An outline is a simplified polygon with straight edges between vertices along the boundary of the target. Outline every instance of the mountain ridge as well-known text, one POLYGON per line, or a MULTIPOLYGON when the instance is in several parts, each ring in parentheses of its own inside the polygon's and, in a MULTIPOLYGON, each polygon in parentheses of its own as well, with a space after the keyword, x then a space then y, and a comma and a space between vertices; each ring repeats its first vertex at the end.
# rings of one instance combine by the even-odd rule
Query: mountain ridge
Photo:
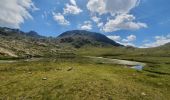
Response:
POLYGON ((72 31, 67 31, 61 34, 56 38, 59 39, 60 44, 61 43, 69 43, 74 46, 74 47, 79 48, 83 46, 88 44, 92 46, 103 46, 107 45, 114 46, 124 46, 120 44, 119 44, 105 36, 105 35, 100 33, 87 31, 83 30, 70 30, 72 31))
MULTIPOLYGON (((18 29, 5 28, 1 27, 0 28, 0 58, 6 57, 14 57, 39 56, 53 56, 58 55, 61 51, 61 53, 64 52, 75 53, 75 50, 77 50, 80 48, 86 47, 89 48, 93 47, 108 48, 113 48, 114 50, 114 47, 122 48, 123 47, 125 52, 126 51, 129 50, 128 49, 133 51, 134 48, 130 48, 122 45, 110 39, 103 34, 98 33, 94 32, 91 32, 83 30, 73 30, 67 31, 61 34, 57 37, 48 37, 39 35, 37 32, 33 31, 28 32, 24 32, 18 29)), ((135 49, 147 51, 151 53, 154 51, 156 54, 157 52, 163 54, 169 52, 170 48, 170 43, 168 43, 166 44, 155 48, 151 48, 141 49, 135 48, 135 49)))
MULTIPOLYGON (((57 37, 47 37, 39 35, 37 32, 33 31, 28 32, 24 32, 18 29, 13 29, 5 27, 0 27, 0 58, 6 56, 18 57, 35 56, 54 56, 61 52, 72 52, 77 44, 71 45, 68 46, 68 45, 64 43, 60 43, 61 36, 65 34, 61 34, 57 37)), ((88 39, 86 40, 82 38, 79 39, 80 42, 84 41, 85 44, 91 42, 92 42, 94 43, 93 38, 98 35, 91 36, 90 33, 92 32, 82 31, 78 31, 85 36, 88 32, 88 39), (88 40, 89 38, 90 36, 90 40, 88 40)), ((107 43, 106 44, 102 44, 101 42, 96 42, 97 40, 94 41, 100 45, 106 45, 107 43)), ((100 36, 105 38, 107 36, 101 35, 98 36, 100 37, 100 36)), ((110 44, 111 42, 117 44, 114 42, 109 40, 110 44)), ((98 41, 101 39, 99 38, 99 40, 98 41)), ((70 34, 72 34, 71 32, 70 34)), ((96 34, 95 32, 94 34, 96 34)), ((76 43, 75 41, 74 43, 76 43)), ((77 43, 79 43, 78 41, 77 43)), ((92 46, 94 46, 93 44, 92 46)))

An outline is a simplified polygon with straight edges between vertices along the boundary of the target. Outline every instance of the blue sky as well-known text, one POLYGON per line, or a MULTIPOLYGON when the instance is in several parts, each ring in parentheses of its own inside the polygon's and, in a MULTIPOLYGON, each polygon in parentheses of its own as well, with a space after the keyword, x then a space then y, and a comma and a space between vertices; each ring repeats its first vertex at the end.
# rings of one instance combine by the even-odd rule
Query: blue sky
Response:
POLYGON ((19 28, 24 31, 28 31, 33 30, 37 32, 41 35, 48 36, 56 36, 66 31, 71 30, 79 29, 83 30, 87 30, 101 33, 116 41, 125 45, 130 45, 140 47, 153 47, 161 45, 170 42, 170 0, 23 0, 25 1, 17 0, 0 0, 0 14, 1 12, 0 21, 0 26, 15 28, 19 28))

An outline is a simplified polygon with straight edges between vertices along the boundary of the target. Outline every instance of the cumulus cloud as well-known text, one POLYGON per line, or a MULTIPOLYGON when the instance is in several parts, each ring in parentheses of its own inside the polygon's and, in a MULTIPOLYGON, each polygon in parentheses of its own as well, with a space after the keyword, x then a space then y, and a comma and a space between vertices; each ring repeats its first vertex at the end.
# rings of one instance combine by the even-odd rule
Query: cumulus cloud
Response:
POLYGON ((128 36, 127 37, 127 38, 122 40, 122 42, 132 42, 136 40, 136 36, 134 35, 130 35, 128 36))
POLYGON ((93 13, 99 13, 100 15, 105 13, 106 12, 105 7, 106 9, 106 2, 105 4, 104 0, 89 0, 87 4, 87 9, 91 11, 93 13))
POLYGON ((70 0, 70 3, 74 5, 77 5, 75 0, 70 0))
POLYGON ((70 23, 66 18, 65 20, 65 16, 69 15, 70 14, 76 15, 82 12, 83 10, 80 9, 77 5, 75 0, 70 0, 69 2, 71 3, 66 3, 64 9, 63 7, 63 12, 61 13, 53 13, 53 17, 55 21, 56 21, 61 25, 70 25, 70 23))
POLYGON ((121 39, 121 37, 117 35, 111 35, 106 37, 110 38, 112 40, 116 41, 120 41, 121 39))
POLYGON ((89 0, 88 4, 87 2, 87 7, 91 12, 95 13, 99 13, 100 15, 102 14, 109 13, 113 15, 118 14, 124 13, 128 13, 128 12, 139 4, 140 0, 89 0))
POLYGON ((91 21, 85 21, 83 25, 82 24, 80 28, 83 30, 91 30, 92 29, 92 25, 91 21))
POLYGON ((117 42, 118 43, 119 43, 126 46, 135 46, 135 44, 133 43, 136 39, 136 36, 134 35, 130 35, 125 38, 121 38, 120 36, 116 35, 109 35, 111 36, 106 36, 109 38, 117 42))
POLYGON ((133 43, 129 42, 121 42, 122 45, 127 46, 131 46, 135 47, 137 46, 133 43))
POLYGON ((120 43, 126 46, 135 46, 134 41, 136 40, 136 36, 134 35, 130 35, 128 36, 124 39, 121 40, 120 43))
MULTIPOLYGON (((87 9, 92 13, 96 13, 100 15, 106 14, 110 14, 110 16, 108 18, 107 22, 99 22, 104 24, 101 26, 103 27, 99 27, 100 29, 101 30, 105 32, 112 32, 120 30, 136 30, 141 28, 145 28, 148 26, 144 23, 135 21, 136 19, 134 15, 130 14, 129 14, 132 9, 139 5, 140 0, 89 0, 87 4, 87 9)), ((99 21, 97 24, 97 27, 98 25, 99 21)))
POLYGON ((32 17, 30 13, 29 14, 29 10, 35 11, 33 10, 38 10, 38 8, 36 8, 33 2, 31 1, 33 0, 0 0, 0 15, 1 13, 0 20, 0 26, 15 28, 19 28, 20 26, 20 24, 24 23, 25 19, 30 19, 28 18, 32 19, 32 17))
POLYGON ((77 5, 75 0, 70 0, 70 3, 72 4, 69 4, 67 3, 65 8, 63 9, 64 11, 63 15, 64 14, 72 14, 76 15, 82 12, 82 8, 81 10, 77 5))
POLYGON ((58 24, 66 26, 64 25, 70 25, 70 22, 67 20, 65 18, 61 13, 53 13, 53 18, 57 23, 58 21, 58 24))
POLYGON ((160 46, 170 42, 170 34, 169 34, 165 36, 156 36, 154 37, 155 41, 154 42, 146 43, 142 46, 140 47, 143 48, 147 48, 160 46))
POLYGON ((98 23, 99 22, 101 18, 100 18, 96 16, 92 16, 91 18, 94 22, 98 23))
POLYGON ((102 30, 105 32, 111 32, 124 29, 125 30, 136 30, 142 28, 147 28, 147 25, 145 23, 137 22, 133 21, 136 19, 133 15, 126 14, 122 14, 115 17, 117 18, 114 19, 109 19, 105 25, 104 25, 102 30))
POLYGON ((97 27, 101 28, 101 26, 102 28, 104 24, 105 23, 101 22, 101 18, 96 16, 92 16, 91 19, 91 20, 97 24, 97 27))

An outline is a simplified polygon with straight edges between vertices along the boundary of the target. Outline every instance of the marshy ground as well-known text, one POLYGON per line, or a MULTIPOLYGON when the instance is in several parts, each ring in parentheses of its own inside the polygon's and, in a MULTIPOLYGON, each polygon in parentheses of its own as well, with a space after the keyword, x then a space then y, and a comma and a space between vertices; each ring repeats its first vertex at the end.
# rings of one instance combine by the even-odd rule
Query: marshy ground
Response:
POLYGON ((44 59, 37 61, 23 61, 7 63, 0 63, 0 100, 10 100, 17 99, 26 100, 59 100, 169 100, 170 96, 170 72, 169 74, 170 66, 167 64, 152 64, 147 67, 142 71, 139 71, 122 66, 124 65, 110 64, 101 63, 93 62, 87 58, 81 57, 76 58, 70 58, 64 59, 60 58, 52 59, 44 59))

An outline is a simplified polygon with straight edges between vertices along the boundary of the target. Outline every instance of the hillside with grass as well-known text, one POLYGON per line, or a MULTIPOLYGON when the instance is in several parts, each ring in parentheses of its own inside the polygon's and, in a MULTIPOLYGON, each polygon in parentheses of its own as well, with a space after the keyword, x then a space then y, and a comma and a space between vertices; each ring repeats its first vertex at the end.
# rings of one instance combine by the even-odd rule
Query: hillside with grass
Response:
POLYGON ((29 56, 36 57, 54 56, 59 54, 62 53, 74 53, 75 49, 77 49, 85 46, 100 47, 104 48, 105 47, 113 47, 111 46, 120 47, 124 45, 119 44, 108 38, 106 36, 99 33, 84 31, 80 30, 68 31, 63 33, 57 37, 48 37, 42 36, 37 33, 33 31, 27 32, 20 31, 19 29, 13 29, 0 27, 0 39, 1 43, 0 48, 0 56, 1 58, 6 57, 16 57, 14 58, 21 57, 25 57, 29 56))
POLYGON ((67 53, 72 52, 72 49, 67 49, 67 47, 65 46, 60 46, 57 42, 55 38, 49 37, 40 36, 39 34, 33 31, 27 32, 23 32, 17 29, 4 28, 0 28, 0 58, 4 59, 2 58, 6 57, 7 58, 15 57, 13 58, 31 57, 35 57, 50 56, 54 56, 59 54, 60 53, 65 52, 67 53))
POLYGON ((170 47, 169 43, 156 48, 139 48, 124 46, 113 41, 101 34, 92 32, 76 30, 63 33, 57 37, 44 37, 33 31, 25 32, 16 29, 4 28, 0 28, 0 81, 0 100, 14 100, 12 99, 21 100, 84 100, 169 100, 170 96, 170 47), (137 64, 142 64, 142 69, 140 70, 132 68, 135 66, 140 66, 137 64), (135 63, 135 65, 127 64, 127 62, 135 63))

